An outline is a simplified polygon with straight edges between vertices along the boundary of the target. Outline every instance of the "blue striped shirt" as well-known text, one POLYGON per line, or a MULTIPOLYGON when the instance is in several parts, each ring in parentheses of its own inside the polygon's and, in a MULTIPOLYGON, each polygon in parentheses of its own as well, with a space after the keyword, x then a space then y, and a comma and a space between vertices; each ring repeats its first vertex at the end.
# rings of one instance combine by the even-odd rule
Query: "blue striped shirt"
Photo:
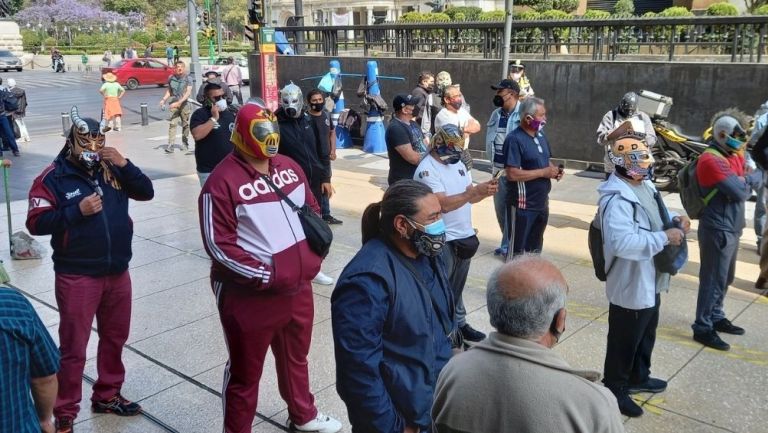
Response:
POLYGON ((27 299, 16 290, 0 286, 0 432, 29 433, 40 433, 40 427, 37 414, 31 396, 30 379, 50 376, 59 370, 59 352, 51 337, 27 299))

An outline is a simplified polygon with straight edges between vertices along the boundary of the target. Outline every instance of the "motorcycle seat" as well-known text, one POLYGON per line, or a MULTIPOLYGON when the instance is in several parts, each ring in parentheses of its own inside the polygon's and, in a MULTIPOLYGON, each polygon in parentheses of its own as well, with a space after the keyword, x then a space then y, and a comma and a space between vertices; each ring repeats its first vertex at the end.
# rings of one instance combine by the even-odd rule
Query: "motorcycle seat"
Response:
POLYGON ((670 129, 674 131, 677 134, 683 137, 687 140, 699 143, 704 143, 704 140, 701 135, 697 135, 689 134, 682 130, 680 126, 675 124, 669 123, 670 129))

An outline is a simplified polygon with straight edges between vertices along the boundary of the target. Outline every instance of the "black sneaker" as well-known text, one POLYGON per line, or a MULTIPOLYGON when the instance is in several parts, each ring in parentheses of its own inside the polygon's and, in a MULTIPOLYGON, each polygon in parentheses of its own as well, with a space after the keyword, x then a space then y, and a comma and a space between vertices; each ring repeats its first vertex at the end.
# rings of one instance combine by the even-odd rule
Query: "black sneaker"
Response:
POLYGON ((745 334, 745 330, 738 326, 732 324, 728 319, 725 318, 713 323, 713 327, 715 331, 735 335, 741 335, 745 334))
POLYGON ((20 151, 14 151, 12 152, 13 156, 17 157, 21 156, 20 151))
POLYGON ((694 333, 693 338, 696 341, 706 346, 717 350, 726 351, 730 350, 730 345, 722 340, 714 329, 710 331, 703 333, 694 333))
POLYGON ((656 378, 649 377, 645 382, 640 384, 630 385, 627 390, 628 394, 633 394, 645 392, 652 393, 659 393, 665 391, 667 387, 667 382, 663 380, 656 378))
POLYGON ((173 145, 169 145, 164 148, 165 153, 174 153, 174 149, 173 145))
POLYGON ((459 328, 460 331, 465 342, 480 342, 486 338, 486 334, 477 330, 473 328, 467 323, 459 328))
POLYGON ((331 215, 327 215, 322 217, 325 222, 330 225, 340 225, 344 222, 336 218, 331 215))
POLYGON ((97 413, 111 413, 120 416, 133 416, 139 414, 142 410, 140 405, 138 403, 132 402, 124 398, 118 393, 108 400, 96 401, 92 401, 92 410, 97 413))
POLYGON ((629 417, 638 417, 642 415, 643 411, 641 407, 630 397, 628 393, 624 392, 620 392, 616 397, 619 409, 622 414, 629 417))
POLYGON ((55 420, 55 429, 56 427, 55 433, 74 433, 73 426, 73 419, 68 417, 63 417, 55 420))

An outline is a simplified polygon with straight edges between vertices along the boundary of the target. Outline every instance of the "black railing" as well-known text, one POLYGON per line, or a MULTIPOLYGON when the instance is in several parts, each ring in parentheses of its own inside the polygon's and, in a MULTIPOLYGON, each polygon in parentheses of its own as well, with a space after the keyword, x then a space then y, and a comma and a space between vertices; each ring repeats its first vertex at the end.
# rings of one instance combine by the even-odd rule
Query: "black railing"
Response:
MULTIPOLYGON (((713 61, 748 62, 761 62, 766 52, 766 35, 768 31, 768 16, 741 16, 737 17, 635 18, 595 20, 581 19, 557 21, 513 21, 510 52, 530 57, 547 59, 553 56, 582 56, 596 61, 631 60, 643 56, 653 59, 670 61, 703 58, 713 61)), ((504 29, 504 22, 435 22, 349 26, 281 27, 296 51, 310 54, 331 56, 434 57, 479 57, 499 60, 502 56, 504 29), (296 46, 296 36, 300 33, 304 34, 302 46, 296 46)))

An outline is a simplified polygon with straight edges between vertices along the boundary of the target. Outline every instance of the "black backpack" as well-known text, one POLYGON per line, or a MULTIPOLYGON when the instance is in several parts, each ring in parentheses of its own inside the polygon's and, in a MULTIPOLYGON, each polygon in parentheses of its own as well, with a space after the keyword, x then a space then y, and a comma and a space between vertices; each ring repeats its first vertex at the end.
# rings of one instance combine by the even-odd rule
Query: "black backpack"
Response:
POLYGON ((750 153, 752 158, 759 167, 764 170, 768 169, 768 133, 765 132, 768 131, 767 127, 756 142, 750 153))
POLYGON ((5 90, 1 90, 0 97, 2 98, 4 111, 8 113, 15 113, 19 109, 18 99, 12 92, 5 90))

